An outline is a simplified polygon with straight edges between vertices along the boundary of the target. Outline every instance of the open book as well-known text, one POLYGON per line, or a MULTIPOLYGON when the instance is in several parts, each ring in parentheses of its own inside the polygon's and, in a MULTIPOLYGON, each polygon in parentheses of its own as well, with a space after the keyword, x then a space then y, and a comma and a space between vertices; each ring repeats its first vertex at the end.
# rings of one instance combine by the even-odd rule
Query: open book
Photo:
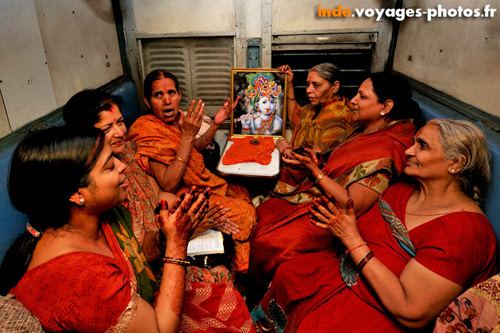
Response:
POLYGON ((222 232, 210 229, 203 233, 202 233, 188 243, 187 252, 187 256, 206 255, 211 254, 224 253, 223 237, 222 232))

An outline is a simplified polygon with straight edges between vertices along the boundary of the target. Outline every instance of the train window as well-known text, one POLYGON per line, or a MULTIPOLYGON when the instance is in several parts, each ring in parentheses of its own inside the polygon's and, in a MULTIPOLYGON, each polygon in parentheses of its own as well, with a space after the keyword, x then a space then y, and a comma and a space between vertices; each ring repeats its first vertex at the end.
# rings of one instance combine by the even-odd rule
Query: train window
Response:
POLYGON ((341 33, 339 34, 315 34, 273 36, 272 49, 272 66, 276 67, 288 63, 294 71, 294 83, 295 93, 299 104, 304 105, 309 103, 305 92, 305 84, 308 72, 314 65, 325 62, 332 62, 342 70, 342 94, 349 98, 354 97, 359 86, 369 73, 372 65, 376 33, 341 33))
POLYGON ((148 73, 156 69, 166 69, 177 76, 182 94, 181 108, 187 110, 190 101, 194 98, 201 98, 205 103, 205 114, 212 116, 230 95, 231 80, 230 75, 234 62, 234 37, 190 37, 188 38, 150 38, 141 40, 142 54, 142 66, 143 78, 148 73))

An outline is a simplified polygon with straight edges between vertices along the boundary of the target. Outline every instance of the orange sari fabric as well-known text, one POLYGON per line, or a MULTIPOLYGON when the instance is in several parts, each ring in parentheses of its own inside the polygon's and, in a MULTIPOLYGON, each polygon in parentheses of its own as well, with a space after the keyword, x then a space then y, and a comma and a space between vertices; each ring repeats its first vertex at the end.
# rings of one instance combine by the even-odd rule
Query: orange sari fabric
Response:
MULTIPOLYGON (((234 268, 235 272, 244 272, 248 271, 250 247, 249 239, 256 222, 256 213, 250 201, 249 194, 244 187, 232 184, 228 186, 225 180, 213 174, 205 167, 203 157, 200 153, 193 148, 190 155, 185 173, 177 191, 178 195, 187 190, 190 186, 194 185, 201 188, 208 187, 212 188, 212 195, 210 199, 210 203, 220 202, 224 207, 231 208, 226 216, 238 225, 242 231, 233 237, 235 244, 235 257, 234 268)), ((150 158, 168 165, 174 160, 181 137, 181 132, 176 127, 166 124, 153 115, 146 115, 137 119, 129 130, 128 139, 136 142, 138 147, 135 159, 147 173, 152 174, 149 164, 150 158)))
POLYGON ((232 138, 230 139, 233 143, 224 156, 221 162, 225 165, 228 165, 252 162, 264 165, 269 165, 273 157, 271 155, 275 148, 273 137, 258 137, 248 136, 250 137, 238 138, 232 138), (256 144, 252 143, 255 139, 260 143, 256 144))
POLYGON ((126 142, 124 151, 120 156, 121 161, 129 165, 125 171, 126 180, 129 184, 126 190, 127 194, 127 199, 123 202, 124 206, 128 209, 132 217, 132 226, 134 234, 141 245, 147 231, 159 231, 155 216, 154 210, 158 202, 157 194, 152 187, 147 174, 135 160, 137 145, 133 142, 126 142))

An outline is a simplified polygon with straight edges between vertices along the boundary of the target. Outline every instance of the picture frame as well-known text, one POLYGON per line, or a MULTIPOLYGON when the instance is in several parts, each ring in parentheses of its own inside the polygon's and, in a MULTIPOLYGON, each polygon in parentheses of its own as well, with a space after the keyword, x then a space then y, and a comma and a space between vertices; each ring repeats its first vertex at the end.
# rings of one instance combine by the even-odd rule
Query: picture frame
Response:
POLYGON ((282 73, 277 69, 255 68, 233 68, 231 71, 231 101, 233 104, 239 95, 240 99, 231 115, 231 121, 230 136, 240 137, 249 136, 269 136, 280 138, 285 137, 285 126, 287 117, 286 102, 287 89, 286 84, 287 75, 282 73))

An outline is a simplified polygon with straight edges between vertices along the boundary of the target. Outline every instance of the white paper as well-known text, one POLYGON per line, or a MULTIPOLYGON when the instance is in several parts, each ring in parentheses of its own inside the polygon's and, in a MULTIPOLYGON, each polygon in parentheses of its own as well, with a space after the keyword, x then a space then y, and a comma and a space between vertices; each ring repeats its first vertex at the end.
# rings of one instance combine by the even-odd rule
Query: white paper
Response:
POLYGON ((219 253, 224 253, 223 237, 222 232, 210 229, 205 232, 199 235, 188 243, 187 252, 187 256, 204 255, 219 253))

